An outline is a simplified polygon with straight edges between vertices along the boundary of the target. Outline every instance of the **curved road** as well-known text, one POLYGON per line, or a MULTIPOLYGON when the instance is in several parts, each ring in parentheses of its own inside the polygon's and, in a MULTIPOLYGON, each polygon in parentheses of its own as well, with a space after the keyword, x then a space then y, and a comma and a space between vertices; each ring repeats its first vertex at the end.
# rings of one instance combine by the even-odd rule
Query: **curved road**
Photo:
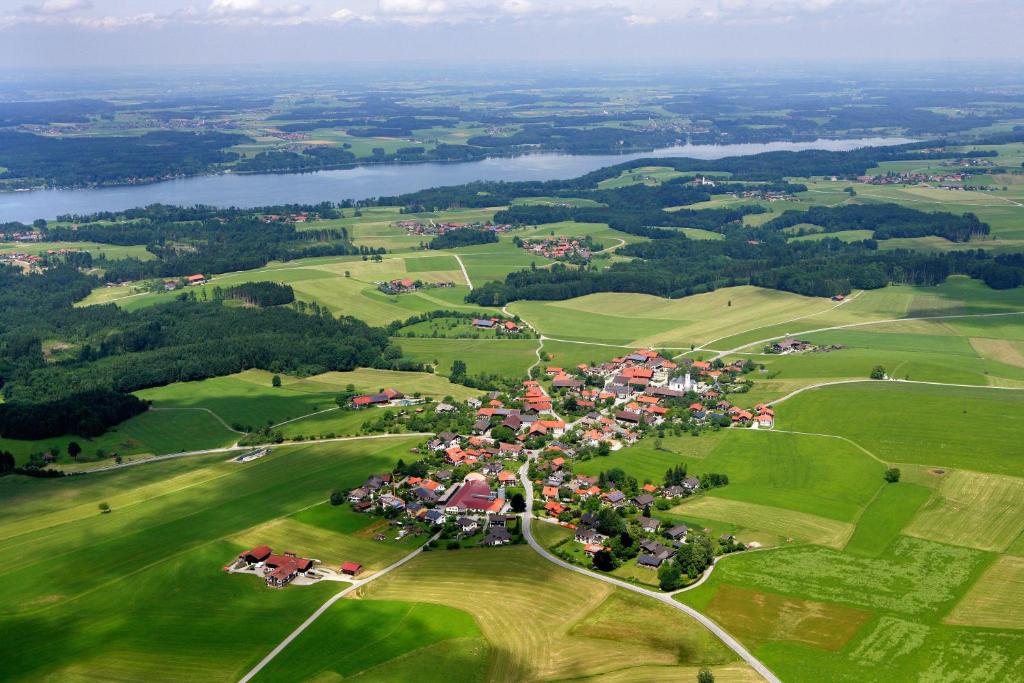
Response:
POLYGON ((780 398, 770 401, 766 401, 767 405, 773 406, 796 396, 806 391, 818 388, 837 385, 860 383, 875 383, 884 384, 891 383, 942 386, 962 388, 985 389, 1019 391, 1024 390, 1024 387, 1011 387, 987 385, 979 385, 910 380, 891 379, 887 380, 863 379, 846 379, 817 383, 799 388, 780 398))
POLYGON ((532 535, 531 523, 533 498, 533 486, 527 475, 529 460, 520 469, 519 473, 521 481, 526 493, 526 502, 527 512, 522 514, 522 528, 524 536, 531 547, 540 555, 549 561, 561 567, 627 590, 647 596, 691 616, 720 639, 765 679, 771 683, 781 683, 780 679, 764 664, 751 653, 737 640, 713 621, 696 610, 673 599, 670 595, 642 588, 621 580, 591 572, 562 560, 551 553, 537 542, 532 535))

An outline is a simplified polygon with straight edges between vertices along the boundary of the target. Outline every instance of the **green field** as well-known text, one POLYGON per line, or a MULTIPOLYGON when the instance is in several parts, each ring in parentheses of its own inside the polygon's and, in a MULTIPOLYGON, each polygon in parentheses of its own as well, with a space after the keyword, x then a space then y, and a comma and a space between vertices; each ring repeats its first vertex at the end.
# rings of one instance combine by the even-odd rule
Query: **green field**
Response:
POLYGON ((494 374, 517 379, 525 376, 527 368, 536 361, 537 339, 460 339, 404 338, 393 339, 401 348, 405 357, 434 366, 437 374, 448 375, 454 360, 464 360, 470 375, 483 374, 494 374))
POLYGON ((835 305, 831 301, 747 286, 726 288, 681 299, 667 299, 641 294, 602 293, 556 302, 522 301, 510 305, 509 309, 529 322, 546 335, 556 338, 638 346, 674 347, 681 350, 693 344, 704 344, 721 337, 735 335, 749 329, 758 329, 783 321, 825 311, 835 305))
MULTIPOLYGON (((0 568, 0 632, 5 633, 5 656, 0 659, 0 676, 5 680, 145 678, 155 680, 236 680, 320 604, 345 584, 327 583, 278 591, 268 590, 257 577, 225 574, 221 568, 243 549, 236 537, 323 501, 332 487, 351 488, 372 472, 388 468, 412 444, 406 439, 278 448, 269 456, 244 464, 226 462, 224 456, 149 464, 120 471, 58 481, 0 479, 3 522, 0 548, 22 559, 0 568), (102 516, 95 508, 100 501, 109 502, 114 512, 102 516)), ((344 535, 312 525, 313 533, 344 535)))
POLYGON ((256 681, 326 680, 330 677, 343 677, 347 680, 407 680, 395 677, 400 672, 415 673, 416 680, 435 681, 477 681, 483 676, 490 652, 487 643, 481 636, 479 628, 470 615, 463 611, 445 606, 409 602, 346 599, 336 603, 256 677, 256 681), (429 659, 431 665, 423 667, 423 659, 429 659), (325 642, 344 646, 324 647, 325 642))
POLYGON ((15 252, 36 255, 42 255, 51 250, 72 249, 89 252, 95 259, 103 255, 109 260, 132 258, 143 260, 150 260, 156 258, 153 254, 146 250, 145 245, 131 245, 125 246, 87 242, 33 242, 25 243, 0 241, 0 252, 15 252))
POLYGON ((780 405, 776 428, 804 432, 823 432, 849 438, 885 461, 958 468, 1018 476, 1024 466, 1018 440, 1024 427, 1024 391, 963 388, 881 382, 862 383, 825 387, 807 391, 780 405))

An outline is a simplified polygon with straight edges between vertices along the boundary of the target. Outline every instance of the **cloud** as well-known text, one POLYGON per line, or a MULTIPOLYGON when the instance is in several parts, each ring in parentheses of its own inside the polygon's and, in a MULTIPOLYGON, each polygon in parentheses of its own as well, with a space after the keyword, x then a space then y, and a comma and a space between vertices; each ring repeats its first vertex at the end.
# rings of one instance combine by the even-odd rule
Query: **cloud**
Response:
POLYGON ((631 14, 624 17, 623 19, 627 24, 635 26, 654 25, 658 23, 658 19, 654 16, 639 14, 631 14))
POLYGON ((298 3, 268 6, 260 0, 213 0, 210 5, 209 10, 214 15, 225 15, 259 17, 296 17, 305 14, 309 11, 309 6, 298 3))
POLYGON ((24 5, 22 9, 26 14, 47 15, 59 15, 93 8, 91 0, 45 0, 41 3, 24 5))
POLYGON ((443 13, 447 7, 446 3, 442 0, 380 0, 378 5, 380 12, 387 14, 415 15, 436 14, 443 13))
POLYGON ((534 4, 528 0, 505 0, 501 6, 501 10, 509 14, 522 15, 530 13, 536 10, 536 8, 534 4))

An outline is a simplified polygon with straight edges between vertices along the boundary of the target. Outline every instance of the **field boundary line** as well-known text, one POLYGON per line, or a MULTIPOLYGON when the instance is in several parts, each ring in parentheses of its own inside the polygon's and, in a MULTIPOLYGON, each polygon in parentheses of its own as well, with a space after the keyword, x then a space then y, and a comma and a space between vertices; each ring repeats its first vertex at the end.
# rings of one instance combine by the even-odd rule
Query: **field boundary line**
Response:
POLYGON ((212 416, 224 427, 230 431, 239 434, 245 434, 246 432, 238 430, 232 427, 219 415, 210 409, 202 407, 154 407, 150 406, 149 411, 171 411, 194 410, 206 412, 212 416))
POLYGON ((279 654, 332 606, 338 601, 350 593, 400 567, 421 553, 425 545, 440 536, 440 531, 429 540, 396 562, 364 579, 352 581, 349 586, 332 596, 311 615, 287 636, 269 653, 240 679, 238 683, 247 683, 272 661, 279 654))
POLYGON ((317 415, 332 411, 339 410, 340 406, 333 407, 310 413, 286 420, 270 426, 268 429, 273 429, 277 427, 317 415))
POLYGON ((750 431, 764 433, 776 433, 815 436, 841 440, 847 442, 867 455, 878 462, 888 467, 891 463, 887 462, 856 442, 846 437, 838 435, 821 433, 805 432, 777 429, 750 430, 750 431))

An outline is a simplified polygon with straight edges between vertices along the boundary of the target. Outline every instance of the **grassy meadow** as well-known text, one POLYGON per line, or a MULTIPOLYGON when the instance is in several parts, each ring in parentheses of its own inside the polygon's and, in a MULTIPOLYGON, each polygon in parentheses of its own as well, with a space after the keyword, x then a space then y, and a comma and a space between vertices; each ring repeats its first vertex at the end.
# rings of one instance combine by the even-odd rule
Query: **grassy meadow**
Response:
MULTIPOLYGON (((0 659, 0 676, 5 680, 90 680, 118 678, 236 680, 328 597, 344 587, 344 583, 326 583, 277 591, 268 590, 257 577, 225 574, 221 568, 246 547, 247 535, 287 522, 330 549, 348 545, 346 556, 359 561, 359 529, 329 530, 330 515, 319 511, 313 517, 320 525, 300 521, 301 510, 316 510, 332 489, 354 487, 369 474, 389 468, 411 444, 405 439, 276 448, 272 455, 244 464, 228 462, 223 455, 149 464, 119 471, 55 481, 0 478, 1 548, 23 559, 1 569, 0 632, 4 634, 5 656, 0 659), (97 504, 108 501, 113 512, 100 515, 97 504)), ((388 540, 381 545, 400 557, 407 549, 388 540)), ((276 545, 292 539, 278 536, 276 545)))

